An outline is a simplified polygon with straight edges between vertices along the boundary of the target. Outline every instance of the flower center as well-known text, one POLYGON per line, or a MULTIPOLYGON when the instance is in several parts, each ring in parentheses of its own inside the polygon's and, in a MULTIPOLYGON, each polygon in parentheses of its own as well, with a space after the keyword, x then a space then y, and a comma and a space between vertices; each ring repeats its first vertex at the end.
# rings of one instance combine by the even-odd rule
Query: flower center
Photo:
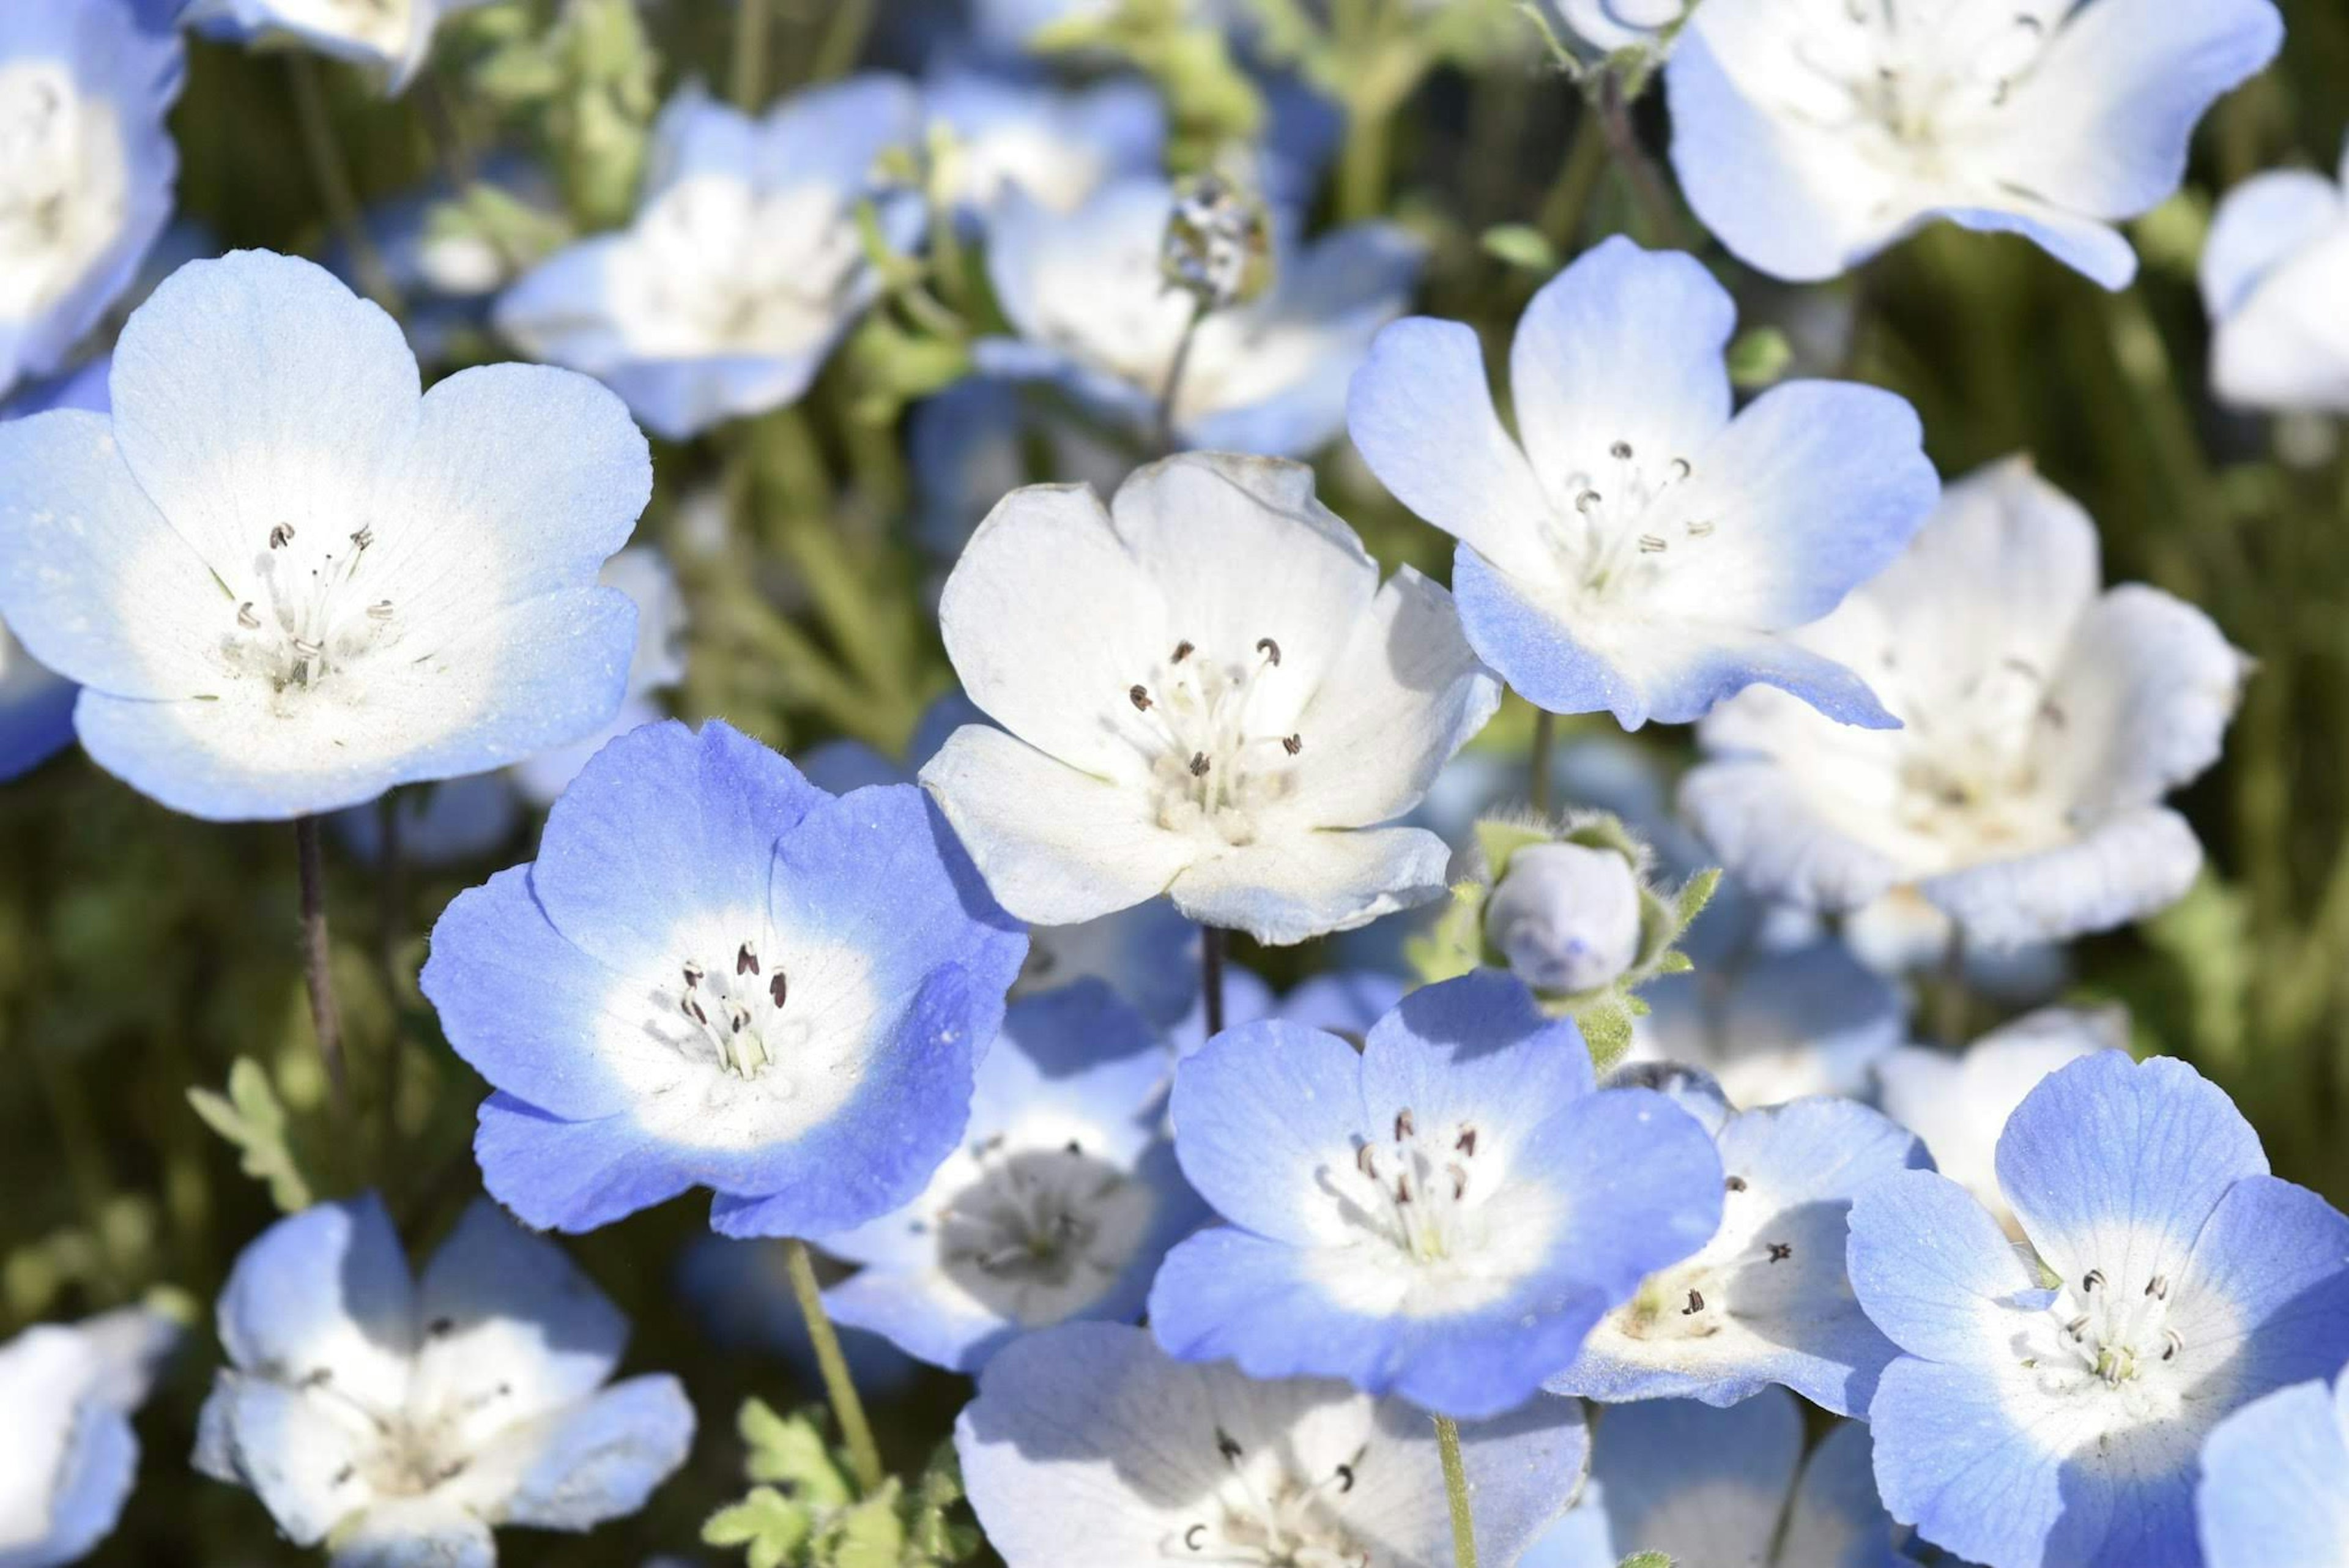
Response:
POLYGON ((1485 1194, 1478 1189, 1472 1202, 1472 1180, 1479 1140, 1476 1127, 1465 1123, 1420 1132, 1413 1111, 1405 1107, 1394 1116, 1391 1144, 1364 1140, 1356 1145, 1355 1166, 1373 1195, 1369 1201, 1349 1204, 1349 1219, 1379 1235, 1415 1262, 1428 1263, 1451 1258, 1464 1237, 1465 1215, 1485 1194))
POLYGON ((231 664, 241 672, 266 680, 279 691, 314 686, 332 670, 345 667, 368 650, 398 640, 397 607, 388 597, 370 597, 357 585, 375 535, 367 525, 318 549, 308 539, 313 524, 274 524, 252 566, 261 595, 238 601, 222 646, 231 664))
POLYGON ((1050 1321, 1062 1314, 1039 1312, 1050 1303, 1064 1300, 1072 1307, 1098 1295, 1130 1261, 1140 1229, 1133 1188, 1123 1172, 1071 1137, 1058 1148, 1014 1147, 999 1134, 969 1150, 979 1178, 955 1194, 936 1219, 938 1243, 944 1269, 975 1296, 1025 1322, 1036 1313, 1050 1321))
POLYGON ((49 60, 20 60, 0 65, 0 318, 25 318, 51 305, 70 288, 88 264, 119 231, 123 213, 123 169, 118 132, 105 105, 82 99, 66 67, 49 60))
POLYGON ((1617 1320, 1627 1337, 1644 1340, 1702 1340, 1719 1334, 1737 1314, 1737 1303, 1744 1302, 1765 1309, 1793 1283, 1795 1241, 1755 1234, 1740 1245, 1731 1239, 1741 1226, 1733 1206, 1749 1189, 1744 1178, 1732 1174, 1725 1181, 1723 1241, 1701 1251, 1692 1261, 1648 1277, 1617 1320), (1783 1277, 1771 1272, 1786 1269, 1783 1277))
POLYGON ((1794 57, 1817 91, 1787 111, 1797 119, 1848 135, 1878 163, 1933 174, 1943 173, 1943 150, 1953 138, 1981 131, 2035 66, 2047 42, 2048 26, 2035 16, 1991 5, 1940 0, 1842 0, 1836 24, 1805 29, 1795 47, 1794 57))
POLYGON ((2169 1275, 2157 1272, 2139 1279, 2127 1279, 2094 1267, 2060 1292, 2039 1331, 2032 1335, 2024 1366, 2034 1370, 2046 1392, 2068 1395, 2108 1390, 2128 1396, 2133 1413, 2170 1381, 2163 1373, 2180 1370, 2188 1345, 2168 1320, 2172 1284, 2169 1275))
POLYGON ((1686 514, 1685 496, 1676 495, 1692 476, 1692 463, 1678 456, 1650 463, 1627 439, 1609 444, 1608 462, 1594 469, 1578 469, 1565 476, 1559 493, 1573 497, 1568 509, 1544 518, 1544 529, 1568 576, 1594 599, 1635 597, 1663 576, 1675 554, 1699 548, 1718 531, 1718 519, 1686 514))
MULTIPOLYGON (((2024 659, 2009 656, 1990 668, 1971 670, 1953 684, 1928 678, 1899 682, 1904 689, 1898 704, 1906 726, 1899 736, 1898 816, 1905 827, 1924 836, 2011 852, 2043 840, 2061 823, 2047 820, 2051 808, 2041 799, 2037 749, 2042 738, 2062 734, 2070 720, 2050 691, 2050 676, 2024 659)), ((1897 655, 1888 648, 1879 656, 1880 667, 1899 681, 1897 655)))
POLYGON ((775 1059, 779 1051, 803 1043, 809 1026, 802 1021, 782 1017, 790 991, 782 965, 763 965, 754 940, 745 939, 722 967, 688 957, 679 966, 680 985, 675 993, 678 1011, 691 1028, 679 1048, 688 1054, 705 1054, 726 1073, 746 1080, 760 1078, 775 1059))
POLYGON ((741 181, 703 177, 682 182, 654 202, 640 216, 615 281, 615 305, 633 349, 649 358, 689 358, 725 353, 782 354, 808 348, 832 327, 855 284, 864 252, 836 192, 812 186, 764 194, 741 181))
POLYGON ((1328 1473, 1309 1481, 1300 1478, 1278 1457, 1253 1460, 1237 1440, 1217 1427, 1213 1438, 1230 1478, 1209 1501, 1210 1513, 1186 1525, 1176 1537, 1162 1544, 1162 1557, 1174 1561, 1263 1568, 1371 1568, 1372 1555, 1347 1532, 1338 1516, 1338 1500, 1353 1491, 1368 1454, 1367 1445, 1328 1473))
POLYGON ((1251 659, 1237 662, 1221 660, 1183 639, 1162 664, 1127 690, 1119 722, 1148 763, 1157 823, 1170 832, 1212 833, 1236 846, 1255 841, 1261 812, 1294 793, 1294 764, 1306 744, 1301 732, 1263 733, 1252 709, 1283 656, 1278 643, 1269 637, 1257 639, 1251 659))

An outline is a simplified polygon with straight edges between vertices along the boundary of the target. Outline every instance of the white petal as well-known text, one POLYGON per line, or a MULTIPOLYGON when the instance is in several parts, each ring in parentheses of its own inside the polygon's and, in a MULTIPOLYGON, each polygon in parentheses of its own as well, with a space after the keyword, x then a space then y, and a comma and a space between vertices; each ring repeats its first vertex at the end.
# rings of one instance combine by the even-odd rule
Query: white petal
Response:
POLYGON ((1993 862, 1930 878, 1920 884, 1920 892, 1965 927, 1968 940, 1990 950, 2106 930, 2152 914, 2182 898, 2201 868, 2202 849, 2184 819, 2166 807, 2146 807, 2122 813, 2096 825, 2075 843, 2019 859, 1993 862))
POLYGON ((1419 828, 1391 827, 1284 834, 1195 863, 1180 873, 1170 890, 1179 910, 1206 925, 1243 930, 1268 945, 1289 944, 1333 931, 1355 929, 1389 913, 1441 898, 1450 853, 1441 837, 1419 828))
POLYGON ((2349 283, 2349 226, 2344 226, 2284 263, 2252 289, 2237 312, 2220 322, 2213 351, 2213 386, 2221 399, 2243 407, 2349 412, 2349 321, 2337 305, 2349 283))
POLYGON ((2229 191, 2215 213, 2197 273, 2205 307, 2214 320, 2230 316, 2242 307, 2263 279, 2349 219, 2341 189, 2323 175, 2300 169, 2263 172, 2229 191))
POLYGON ((2154 587, 2127 584, 2108 593, 2087 613, 2048 694, 2062 725, 2048 742, 2044 782, 2068 804, 2095 814, 2150 804, 2198 776, 2217 760, 2250 664, 2202 611, 2154 587))

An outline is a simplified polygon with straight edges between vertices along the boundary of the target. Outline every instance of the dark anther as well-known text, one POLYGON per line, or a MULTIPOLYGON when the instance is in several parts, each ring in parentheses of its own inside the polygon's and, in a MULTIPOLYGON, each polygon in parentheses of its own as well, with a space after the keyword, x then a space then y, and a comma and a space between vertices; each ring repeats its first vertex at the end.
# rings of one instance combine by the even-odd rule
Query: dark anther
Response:
POLYGON ((2090 1293, 2106 1283, 2106 1277, 2100 1269, 2091 1269, 2084 1278, 2082 1283, 2082 1291, 2084 1294, 2090 1293))
POLYGON ((334 1373, 331 1367, 322 1366, 312 1370, 301 1380, 300 1386, 306 1388, 323 1386, 332 1383, 334 1379, 334 1373))
POLYGON ((295 533, 291 525, 281 523, 273 527, 268 536, 269 546, 273 549, 281 549, 291 544, 295 533))
POLYGON ((1184 661, 1195 649, 1195 646, 1189 639, 1182 639, 1176 644, 1172 656, 1172 662, 1178 664, 1184 661))
POLYGON ((1467 1181, 1467 1174, 1464 1168, 1457 1164, 1448 1164, 1445 1168, 1446 1172, 1452 1179, 1455 1201, 1464 1197, 1464 1191, 1467 1181))
POLYGON ((2040 718, 2056 731, 2063 731, 2067 727, 2068 719, 2064 708, 2051 698, 2043 701, 2039 710, 2040 718))
POLYGON ((698 963, 688 961, 682 966, 682 975, 686 988, 690 990, 696 987, 705 972, 698 963))
POLYGON ((1340 1494, 1350 1492, 1355 1482, 1355 1470, 1351 1464, 1341 1463, 1337 1467, 1336 1473, 1340 1482, 1340 1494))
POLYGON ((1300 753, 1302 749, 1301 733, 1293 733, 1282 739, 1281 743, 1286 753, 1293 757, 1300 753))
POLYGON ((1672 480, 1676 483, 1687 480, 1692 474, 1692 467, 1685 458, 1674 458, 1670 466, 1672 480))
POLYGON ((1373 1180, 1379 1179, 1371 1147, 1365 1143, 1357 1147, 1356 1162, 1358 1168, 1365 1177, 1373 1180))
POLYGON ((2165 1344, 2166 1347, 2161 1359, 2166 1362, 2173 1359, 2182 1347, 2182 1339, 2175 1329, 2165 1330, 2165 1344))
POLYGON ((330 1485, 338 1488, 348 1483, 356 1476, 356 1467, 346 1463, 336 1473, 330 1485))
POLYGON ((372 545, 375 537, 371 526, 365 526, 350 535, 349 539, 361 552, 372 545))
POLYGON ((2065 1327, 2065 1334, 2076 1341, 2080 1339, 2090 1320, 2087 1314, 2082 1314, 2070 1321, 2065 1327))
POLYGON ((240 604, 237 613, 237 618, 239 625, 248 630, 258 629, 263 623, 255 613, 251 600, 240 604))
POLYGON ((1398 1206, 1408 1206, 1414 1201, 1407 1176, 1399 1176, 1395 1189, 1395 1201, 1398 1206))
POLYGON ((1619 461, 1629 461, 1634 456, 1634 450, 1629 441, 1618 440, 1609 446, 1610 455, 1619 461))
POLYGON ((687 1014, 704 1026, 708 1025, 709 1020, 706 1012, 698 1002, 688 996, 683 1000, 683 1009, 687 1014))
POLYGON ((1186 1529, 1183 1538, 1187 1549, 1194 1552, 1202 1551, 1202 1542, 1206 1527, 1204 1523, 1194 1523, 1186 1529))
POLYGON ((1794 1251, 1790 1243, 1767 1243, 1768 1262, 1775 1263, 1790 1259, 1794 1251))
POLYGON ((2144 1293, 2158 1300, 2166 1301, 2168 1293, 2169 1285, 2167 1276, 2156 1275, 2148 1282, 2144 1293))
POLYGON ((1743 1192, 1747 1190, 1747 1182, 1742 1176, 1732 1175, 1725 1178, 1724 1189, 1731 1192, 1743 1192))
POLYGON ((1130 688, 1128 694, 1130 701, 1138 711, 1146 711, 1154 705, 1145 686, 1137 682, 1130 688))
POLYGON ((1216 1441, 1220 1455, 1228 1462, 1237 1463, 1243 1458, 1244 1450, 1241 1445, 1219 1426, 1216 1430, 1216 1441))
POLYGON ((773 1006, 780 1009, 785 1005, 788 992, 787 978, 783 971, 780 970, 771 979, 769 990, 773 1006))
POLYGON ((1402 1142, 1414 1135, 1415 1123, 1413 1112, 1407 1107, 1398 1112, 1393 1123, 1393 1136, 1396 1142, 1402 1142))
POLYGON ((1682 1310, 1682 1315, 1693 1315, 1703 1311, 1705 1306, 1704 1299, 1700 1291, 1692 1288, 1687 1293, 1687 1303, 1682 1310))
POLYGON ((1188 770, 1194 777, 1205 777, 1210 770, 1209 760, 1203 752, 1195 752, 1188 764, 1188 770))
POLYGON ((1277 667, 1281 663, 1281 654, 1278 643, 1269 637, 1258 639, 1255 646, 1257 652, 1265 654, 1272 666, 1277 667))
POLYGON ((746 941, 738 950, 736 967, 736 975, 761 973, 761 965, 753 945, 746 941))
POLYGON ((1082 1151, 1081 1141, 1072 1137, 1064 1145, 1064 1152, 1072 1156, 1081 1155, 1082 1151))
POLYGON ((1587 514, 1592 507, 1600 504, 1602 497, 1599 492, 1591 489, 1581 492, 1577 497, 1575 504, 1578 510, 1587 514))
POLYGON ((1474 1127, 1464 1127, 1455 1142, 1454 1147, 1456 1151, 1473 1158, 1476 1151, 1477 1133, 1474 1127))

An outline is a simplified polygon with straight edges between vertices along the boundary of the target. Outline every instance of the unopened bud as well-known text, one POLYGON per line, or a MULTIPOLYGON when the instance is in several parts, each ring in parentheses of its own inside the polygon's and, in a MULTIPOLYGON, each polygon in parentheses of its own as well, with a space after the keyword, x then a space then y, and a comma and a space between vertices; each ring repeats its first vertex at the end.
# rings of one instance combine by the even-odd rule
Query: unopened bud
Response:
POLYGON ((1629 969, 1638 957, 1641 932, 1640 886, 1629 861, 1620 853, 1571 843, 1530 845, 1513 853, 1485 912, 1487 940, 1506 958, 1514 972, 1537 991, 1564 994, 1581 993, 1607 984, 1629 969))
POLYGON ((1178 186, 1162 251, 1162 270, 1168 283, 1195 296, 1206 309, 1219 309, 1249 301, 1263 293, 1271 277, 1269 218, 1262 202, 1229 177, 1210 172, 1184 181, 1178 186))

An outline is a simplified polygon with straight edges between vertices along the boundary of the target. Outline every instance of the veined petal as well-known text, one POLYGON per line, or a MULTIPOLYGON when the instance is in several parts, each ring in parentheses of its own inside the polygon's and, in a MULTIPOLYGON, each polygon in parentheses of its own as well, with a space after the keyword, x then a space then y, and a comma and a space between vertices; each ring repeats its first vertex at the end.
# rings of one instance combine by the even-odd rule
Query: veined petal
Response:
POLYGON ((1279 946, 1365 925, 1389 913, 1432 901, 1443 895, 1450 849, 1432 833, 1413 827, 1381 827, 1280 834, 1189 862, 1167 888, 1179 910, 1204 924, 1247 931, 1260 942, 1279 946))
POLYGON ((1368 1124, 1360 1085, 1361 1060, 1354 1049, 1334 1034, 1269 1018, 1227 1030, 1182 1062, 1175 1075, 1170 1114, 1179 1130, 1177 1151, 1185 1175, 1203 1198, 1226 1219, 1266 1237, 1298 1247, 1342 1243, 1351 1232, 1320 1189, 1322 1173, 1345 1168, 1355 1158, 1354 1140, 1368 1124))
POLYGON ((2041 1311, 2049 1298, 2035 1272, 2020 1258, 1995 1220, 1959 1184, 1930 1171, 1910 1170, 1887 1177, 1860 1194, 1850 1210, 1847 1266, 1856 1298, 1876 1326, 1909 1355, 1970 1368, 2003 1363, 2009 1337, 2026 1312, 2041 1311))

